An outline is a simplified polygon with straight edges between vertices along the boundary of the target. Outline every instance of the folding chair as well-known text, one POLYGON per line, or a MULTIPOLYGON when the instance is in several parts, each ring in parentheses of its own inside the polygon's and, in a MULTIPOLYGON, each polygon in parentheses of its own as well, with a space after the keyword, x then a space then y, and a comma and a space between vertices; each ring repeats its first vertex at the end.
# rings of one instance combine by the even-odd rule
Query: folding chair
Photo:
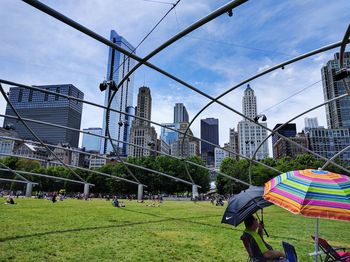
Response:
POLYGON ((287 258, 289 262, 298 262, 297 256, 294 246, 286 242, 282 241, 282 245, 287 258))
POLYGON ((248 261, 253 262, 266 262, 266 260, 260 250, 254 239, 251 235, 247 233, 243 233, 243 234, 240 239, 241 239, 247 252, 249 256, 249 257, 248 261))
MULTIPOLYGON (((318 238, 318 244, 319 246, 326 255, 325 262, 330 262, 339 261, 346 262, 350 262, 350 252, 345 252, 345 248, 340 248, 342 247, 337 248, 333 248, 327 241, 321 238, 318 238), (337 252, 337 250, 343 250, 343 252, 337 252)), ((311 236, 313 240, 315 240, 315 236, 311 236)))

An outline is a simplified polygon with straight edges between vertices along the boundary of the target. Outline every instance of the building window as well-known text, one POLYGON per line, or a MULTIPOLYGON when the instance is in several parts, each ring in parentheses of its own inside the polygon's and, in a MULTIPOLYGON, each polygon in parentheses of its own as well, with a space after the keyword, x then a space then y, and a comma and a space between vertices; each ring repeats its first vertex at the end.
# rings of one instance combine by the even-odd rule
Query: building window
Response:
POLYGON ((33 97, 33 90, 31 90, 29 91, 28 102, 31 102, 33 97))
MULTIPOLYGON (((48 101, 48 93, 44 93, 44 101, 48 101)), ((46 90, 49 90, 49 88, 46 88, 46 90)))
POLYGON ((19 89, 18 102, 22 102, 23 93, 23 89, 19 89))
MULTIPOLYGON (((60 93, 60 87, 56 87, 56 93, 60 93)), ((57 95, 55 95, 55 99, 56 101, 59 100, 59 96, 57 95)))

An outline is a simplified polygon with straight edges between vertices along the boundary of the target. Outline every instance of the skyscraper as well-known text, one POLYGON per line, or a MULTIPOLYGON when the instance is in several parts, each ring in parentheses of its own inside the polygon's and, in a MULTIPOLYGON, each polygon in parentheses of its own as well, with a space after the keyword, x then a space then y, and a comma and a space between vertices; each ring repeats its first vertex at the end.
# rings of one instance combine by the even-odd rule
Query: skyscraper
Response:
MULTIPOLYGON (((146 121, 137 118, 133 120, 131 129, 130 134, 130 143, 141 146, 145 148, 156 149, 157 138, 157 134, 154 128, 155 127, 151 127, 150 123, 146 121)), ((152 101, 150 89, 144 86, 139 88, 138 98, 137 103, 136 112, 136 116, 138 116, 150 120, 151 118, 152 101)), ((154 155, 155 153, 151 151, 138 147, 131 146, 130 144, 129 149, 129 156, 136 157, 154 155)))
MULTIPOLYGON (((333 60, 328 61, 326 65, 321 69, 322 75, 323 89, 324 97, 325 101, 335 98, 346 93, 345 87, 342 81, 334 81, 334 76, 336 72, 340 69, 339 64, 339 53, 336 53, 333 60)), ((327 121, 328 128, 338 128, 343 127, 350 128, 350 97, 348 96, 346 97, 332 102, 325 105, 326 109, 326 113, 327 121)), ((345 57, 344 61, 347 68, 350 68, 350 52, 345 52, 345 57)), ((348 86, 350 86, 350 78, 348 77, 344 79, 346 80, 348 86)))
MULTIPOLYGON (((259 144, 267 137, 267 130, 259 126, 255 123, 245 119, 238 123, 237 129, 239 138, 239 150, 240 154, 250 158, 252 157, 259 144)), ((257 100, 254 94, 254 90, 248 85, 244 92, 242 103, 243 111, 244 115, 252 119, 254 119, 257 115, 257 100)), ((257 153, 255 158, 259 160, 268 157, 269 153, 267 140, 260 148, 257 153)), ((262 125, 267 127, 267 123, 259 123, 262 125)))
MULTIPOLYGON (((219 143, 219 123, 218 119, 212 118, 208 118, 204 119, 201 119, 201 139, 208 141, 216 145, 220 144, 219 143)), ((215 163, 215 146, 209 144, 204 142, 201 142, 201 153, 203 160, 207 163, 205 164, 212 167, 215 163)))
MULTIPOLYGON (((32 119, 51 123, 76 129, 80 129, 83 103, 64 98, 57 95, 53 95, 38 91, 17 87, 11 87, 9 91, 9 99, 12 104, 18 113, 24 118, 32 119)), ((69 130, 45 125, 36 123, 26 122, 29 126, 43 141, 51 144, 68 143, 74 147, 78 147, 80 132, 69 130)), ((71 84, 65 84, 63 85, 58 85, 36 86, 38 88, 75 97, 80 99, 84 99, 84 93, 71 84)), ((13 126, 20 137, 26 139, 34 140, 35 138, 21 122, 15 119, 5 118, 4 123, 4 127, 8 125, 13 126)), ((6 115, 16 116, 8 104, 6 110, 6 115)))
MULTIPOLYGON (((106 126, 108 125, 110 134, 112 138, 121 141, 128 141, 130 128, 132 119, 123 114, 110 111, 106 122, 106 110, 104 110, 103 125, 102 135, 106 136, 106 126)), ((107 72, 107 80, 114 80, 117 85, 131 69, 134 65, 135 61, 129 57, 109 47, 109 52, 107 72)), ((111 104, 111 108, 128 113, 133 113, 133 109, 132 105, 133 101, 133 91, 134 77, 132 75, 124 82, 115 95, 111 104)), ((130 52, 134 52, 134 48, 126 39, 118 35, 113 29, 111 32, 110 39, 113 43, 130 52)), ((101 153, 108 153, 113 151, 112 146, 108 140, 104 139, 103 138, 101 146, 101 153)), ((127 153, 127 145, 121 142, 113 141, 120 154, 125 156, 127 153)), ((106 107, 113 91, 108 87, 105 93, 105 105, 106 107)))
POLYGON ((255 94, 254 96, 254 91, 250 86, 248 83, 246 90, 245 88, 244 95, 242 100, 242 104, 243 114, 248 117, 252 119, 256 116, 257 116, 257 100, 255 94))
POLYGON ((174 107, 174 123, 177 124, 183 122, 188 122, 189 120, 188 111, 187 113, 186 107, 182 104, 184 103, 176 103, 174 107))

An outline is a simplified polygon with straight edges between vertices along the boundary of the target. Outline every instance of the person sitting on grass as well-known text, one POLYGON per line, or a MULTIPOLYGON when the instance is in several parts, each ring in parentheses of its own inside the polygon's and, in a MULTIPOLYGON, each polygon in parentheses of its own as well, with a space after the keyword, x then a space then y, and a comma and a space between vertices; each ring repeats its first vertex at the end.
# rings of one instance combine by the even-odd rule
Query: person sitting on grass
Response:
POLYGON ((10 205, 16 204, 14 201, 13 197, 10 196, 6 202, 5 204, 12 204, 10 205))
POLYGON ((246 229, 244 230, 244 234, 249 234, 249 245, 255 262, 256 261, 262 262, 266 261, 289 261, 285 257, 284 252, 280 251, 273 250, 271 246, 264 241, 263 234, 263 223, 259 223, 257 219, 252 215, 248 216, 244 221, 246 229))

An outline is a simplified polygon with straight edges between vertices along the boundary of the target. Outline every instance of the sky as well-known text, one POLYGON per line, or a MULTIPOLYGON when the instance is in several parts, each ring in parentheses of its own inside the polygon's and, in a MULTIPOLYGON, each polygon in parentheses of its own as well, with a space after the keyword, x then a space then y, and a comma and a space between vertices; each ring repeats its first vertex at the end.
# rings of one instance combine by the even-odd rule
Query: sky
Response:
MULTIPOLYGON (((350 0, 331 1, 327 0, 250 0, 233 10, 233 16, 223 15, 210 22, 181 39, 152 58, 150 62, 213 97, 217 96, 244 80, 270 67, 302 54, 335 42, 341 41, 349 23, 350 13, 350 0)), ((108 47, 21 1, 0 0, 0 78, 28 85, 72 84, 84 92, 86 100, 103 104, 104 98, 98 87, 100 82, 106 78, 107 71, 108 47)), ((268 127, 272 129, 277 123, 282 123, 324 101, 322 88, 321 69, 339 50, 338 48, 303 60, 259 78, 249 83, 257 96, 258 112, 266 115, 268 127)), ((112 29, 125 38, 135 47, 173 5, 177 1, 167 0, 44 0, 41 2, 108 39, 112 29)), ((144 85, 150 87, 152 98, 152 120, 161 123, 173 123, 173 108, 176 103, 184 103, 191 119, 210 101, 201 95, 145 66, 141 66, 135 73, 134 98, 134 106, 136 103, 138 88, 144 85)), ((144 57, 180 31, 227 3, 227 0, 181 0, 176 6, 136 51, 138 56, 144 57)), ((195 136, 200 136, 200 119, 211 117, 219 119, 219 140, 220 146, 229 141, 229 128, 236 128, 242 117, 218 104, 213 104, 200 115, 193 124, 192 129, 195 136)), ((84 104, 81 128, 102 127, 103 110, 84 104)), ((223 97, 220 101, 241 112, 244 85, 223 97)), ((299 132, 304 126, 304 117, 318 117, 319 125, 327 127, 325 109, 322 107, 294 121, 299 132)), ((5 113, 5 100, 0 98, 0 112, 5 113)), ((155 126, 159 136, 160 128, 155 126)), ((9 86, 3 86, 7 91, 9 86)))

